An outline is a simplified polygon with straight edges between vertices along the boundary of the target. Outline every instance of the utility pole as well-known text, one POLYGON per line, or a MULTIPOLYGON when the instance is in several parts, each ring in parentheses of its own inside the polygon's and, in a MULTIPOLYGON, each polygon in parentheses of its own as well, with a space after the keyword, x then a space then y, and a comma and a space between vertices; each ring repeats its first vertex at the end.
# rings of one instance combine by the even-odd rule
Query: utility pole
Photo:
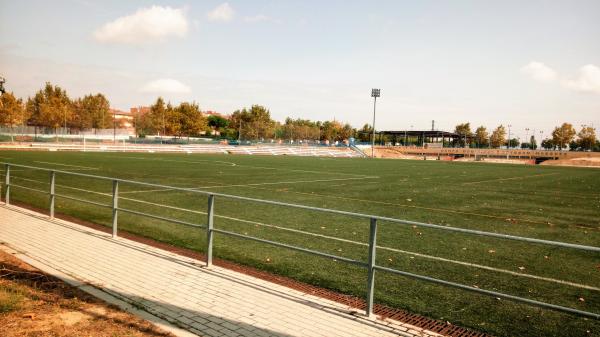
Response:
POLYGON ((371 95, 374 99, 373 117, 372 134, 372 158, 374 158, 374 154, 375 136, 375 132, 376 112, 376 101, 379 96, 380 98, 380 89, 376 89, 374 88, 373 87, 371 95))
POLYGON ((509 159, 510 148, 511 142, 511 129, 512 125, 509 124, 508 127, 508 133, 507 150, 507 159, 509 159))

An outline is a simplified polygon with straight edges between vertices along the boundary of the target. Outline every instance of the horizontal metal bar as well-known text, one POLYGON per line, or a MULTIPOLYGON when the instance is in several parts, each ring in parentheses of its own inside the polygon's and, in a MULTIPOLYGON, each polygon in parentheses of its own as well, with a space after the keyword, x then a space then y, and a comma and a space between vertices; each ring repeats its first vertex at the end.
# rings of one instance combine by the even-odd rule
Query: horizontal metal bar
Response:
POLYGON ((163 217, 155 215, 124 208, 116 208, 116 210, 121 211, 132 214, 152 218, 159 220, 185 225, 193 227, 206 228, 206 226, 187 222, 174 219, 170 218, 163 217))
POLYGON ((40 190, 29 187, 24 186, 11 183, 9 184, 5 184, 5 186, 16 187, 37 192, 45 194, 49 194, 49 192, 48 191, 40 190))
POLYGON ((367 267, 366 263, 356 260, 352 259, 329 254, 286 244, 268 240, 245 235, 233 232, 215 228, 214 227, 213 231, 219 233, 240 238, 247 239, 271 245, 290 249, 310 254, 333 259, 360 266, 361 267, 367 267))
POLYGON ((414 225, 423 227, 489 237, 525 242, 548 245, 568 248, 596 252, 600 252, 600 247, 589 246, 562 242, 523 237, 497 233, 431 224, 417 222, 386 217, 345 211, 322 208, 288 203, 240 196, 217 193, 189 188, 183 188, 151 183, 141 182, 123 179, 57 170, 10 163, 6 162, 0 162, 0 164, 7 164, 12 166, 47 171, 54 171, 57 173, 111 181, 116 180, 120 182, 145 186, 169 189, 176 191, 189 192, 206 195, 213 195, 225 198, 239 200, 289 207, 308 210, 363 218, 374 219, 407 225, 414 225))
POLYGON ((74 197, 61 194, 55 194, 57 193, 53 194, 57 197, 63 198, 71 200, 77 201, 94 205, 101 207, 111 208, 110 207, 112 206, 109 205, 96 202, 88 200, 77 198, 74 197))
POLYGON ((600 314, 580 310, 548 303, 525 298, 493 291, 473 287, 453 282, 438 279, 430 277, 407 272, 376 265, 375 269, 428 282, 439 284, 485 295, 499 298, 503 298, 518 302, 520 302, 539 307, 583 316, 598 319, 600 319, 600 314))

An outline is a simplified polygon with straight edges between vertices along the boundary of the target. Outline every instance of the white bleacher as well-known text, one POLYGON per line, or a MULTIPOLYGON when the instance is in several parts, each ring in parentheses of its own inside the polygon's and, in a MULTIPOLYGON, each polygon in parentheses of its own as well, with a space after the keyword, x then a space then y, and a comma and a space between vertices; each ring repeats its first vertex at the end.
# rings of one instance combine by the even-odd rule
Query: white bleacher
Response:
POLYGON ((348 147, 317 147, 301 146, 267 145, 239 146, 214 144, 177 145, 127 144, 86 144, 86 145, 74 143, 67 144, 55 143, 28 143, 24 144, 1 144, 0 148, 19 150, 29 150, 66 151, 107 152, 137 152, 160 153, 211 153, 234 154, 259 155, 279 155, 302 156, 343 157, 363 157, 364 155, 348 147))

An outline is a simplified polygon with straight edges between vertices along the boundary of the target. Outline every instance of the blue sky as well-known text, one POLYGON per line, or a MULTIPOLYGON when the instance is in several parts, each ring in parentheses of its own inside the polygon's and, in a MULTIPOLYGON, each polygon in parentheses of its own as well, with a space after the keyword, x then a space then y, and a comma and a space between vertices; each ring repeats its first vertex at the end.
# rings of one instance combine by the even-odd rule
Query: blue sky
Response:
POLYGON ((274 118, 281 120, 286 116, 347 121, 358 127, 372 119, 371 87, 381 87, 382 96, 378 103, 378 129, 429 128, 433 118, 440 129, 451 129, 458 123, 466 121, 492 128, 500 124, 513 124, 513 132, 524 137, 526 128, 548 131, 560 122, 569 121, 579 128, 581 124, 600 126, 600 1, 592 1, 273 1, 27 1, 0 1, 0 75, 7 78, 7 88, 23 98, 31 95, 48 81, 66 88, 72 97, 97 92, 105 93, 114 107, 127 110, 130 106, 147 105, 160 95, 175 103, 184 100, 197 101, 202 108, 227 113, 250 104, 261 104, 269 107, 274 118))

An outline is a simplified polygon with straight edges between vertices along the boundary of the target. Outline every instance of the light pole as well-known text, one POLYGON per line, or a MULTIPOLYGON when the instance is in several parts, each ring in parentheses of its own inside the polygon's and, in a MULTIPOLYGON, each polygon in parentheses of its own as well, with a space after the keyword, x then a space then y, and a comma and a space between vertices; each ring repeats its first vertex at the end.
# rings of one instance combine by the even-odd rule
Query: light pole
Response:
POLYGON ((526 130, 526 134, 525 141, 528 142, 528 148, 531 148, 531 143, 532 142, 528 141, 529 130, 531 129, 527 128, 524 130, 526 130))
POLYGON ((543 133, 545 132, 542 130, 540 130, 540 148, 542 148, 542 142, 544 142, 543 133))
POLYGON ((379 96, 380 98, 380 89, 377 89, 373 88, 370 96, 374 98, 373 120, 372 131, 372 158, 374 158, 374 153, 375 135, 376 107, 376 101, 379 96))
POLYGON ((509 159, 509 154, 511 139, 511 129, 512 125, 509 124, 508 127, 508 133, 507 150, 507 159, 509 159))

